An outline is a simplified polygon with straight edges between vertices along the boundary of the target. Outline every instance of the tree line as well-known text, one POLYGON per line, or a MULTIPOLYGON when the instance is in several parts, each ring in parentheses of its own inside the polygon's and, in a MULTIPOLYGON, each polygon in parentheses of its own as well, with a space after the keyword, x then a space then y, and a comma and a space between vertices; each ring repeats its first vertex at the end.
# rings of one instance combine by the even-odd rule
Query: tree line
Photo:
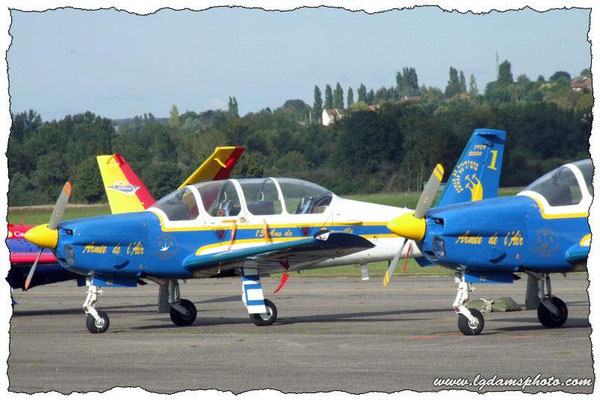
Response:
MULTIPOLYGON (((96 155, 118 152, 123 155, 157 199, 173 190, 219 145, 244 145, 247 149, 234 172, 234 177, 291 176, 315 181, 339 194, 418 191, 436 163, 441 162, 449 171, 458 158, 473 129, 484 127, 507 130, 507 143, 501 181, 501 186, 524 186, 544 172, 568 161, 589 157, 593 96, 587 89, 573 90, 570 75, 559 70, 547 80, 540 76, 534 81, 523 75, 513 78, 510 63, 506 60, 499 67, 497 80, 489 83, 481 95, 472 75, 467 82, 464 72, 450 66, 448 84, 444 90, 419 85, 416 69, 408 67, 397 73, 394 86, 368 90, 362 83, 358 88, 356 102, 352 88, 346 89, 346 97, 340 84, 326 85, 324 100, 319 87, 315 85, 313 106, 294 98, 273 110, 268 108, 239 117, 237 98, 230 96, 227 110, 187 111, 181 114, 174 104, 167 118, 155 118, 151 113, 116 122, 89 112, 66 117, 58 121, 45 121, 33 110, 14 114, 8 146, 9 188, 9 205, 53 204, 65 180, 69 179, 73 185, 73 201, 91 203, 106 201, 95 159, 96 155), (322 108, 346 108, 346 116, 328 126, 320 124, 322 108)), ((580 75, 590 76, 587 68, 580 75)))

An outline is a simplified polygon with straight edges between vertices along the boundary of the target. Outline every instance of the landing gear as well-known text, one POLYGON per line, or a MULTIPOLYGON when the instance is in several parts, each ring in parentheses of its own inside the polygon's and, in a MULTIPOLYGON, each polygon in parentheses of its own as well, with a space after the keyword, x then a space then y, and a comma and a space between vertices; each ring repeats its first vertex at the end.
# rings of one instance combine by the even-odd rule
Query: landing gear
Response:
POLYGON ((463 314, 459 314, 458 319, 458 326, 460 331, 465 335, 476 335, 480 334, 484 327, 484 320, 483 316, 479 310, 472 308, 467 309, 471 314, 473 323, 463 314))
POLYGON ((453 304, 453 308, 458 315, 458 326, 460 331, 465 335, 479 335, 484 327, 484 319, 482 314, 477 310, 473 308, 467 308, 465 305, 469 298, 469 292, 472 291, 470 284, 466 282, 464 270, 456 273, 456 279, 459 283, 457 296, 453 304))
POLYGON ((252 321, 256 326, 267 326, 271 325, 276 321, 277 317, 277 309, 274 303, 267 299, 264 299, 266 309, 267 313, 253 314, 249 314, 252 321))
POLYGON ((93 316, 88 314, 86 320, 86 325, 89 332, 94 333, 103 333, 109 328, 110 322, 108 315, 103 311, 98 310, 97 312, 100 320, 96 320, 93 316))
POLYGON ((556 297, 552 297, 549 301, 551 302, 558 312, 554 315, 543 303, 538 306, 537 314, 539 322, 545 327, 550 328, 557 328, 563 325, 566 321, 568 317, 568 310, 566 305, 560 298, 556 297))
POLYGON ((173 323, 178 326, 189 326, 195 322, 197 315, 197 309, 191 301, 184 299, 180 299, 180 295, 179 286, 177 280, 169 280, 168 285, 168 302, 171 307, 170 312, 170 317, 173 323))
POLYGON ((538 288, 538 298, 540 303, 537 309, 538 320, 544 327, 551 328, 557 328, 562 326, 568 320, 568 309, 565 303, 559 298, 552 295, 551 283, 549 274, 538 274, 530 271, 526 272, 537 280, 538 288))
POLYGON ((98 287, 92 284, 92 278, 89 277, 85 280, 88 287, 88 293, 86 299, 83 304, 83 309, 86 315, 86 326, 90 333, 104 333, 109 328, 110 322, 108 315, 104 312, 94 308, 98 298, 98 295, 103 293, 98 287))
POLYGON ((277 318, 277 309, 274 303, 264 297, 262 286, 260 282, 260 277, 256 268, 242 268, 242 301, 246 307, 250 318, 253 323, 258 326, 268 326, 273 324, 277 318))

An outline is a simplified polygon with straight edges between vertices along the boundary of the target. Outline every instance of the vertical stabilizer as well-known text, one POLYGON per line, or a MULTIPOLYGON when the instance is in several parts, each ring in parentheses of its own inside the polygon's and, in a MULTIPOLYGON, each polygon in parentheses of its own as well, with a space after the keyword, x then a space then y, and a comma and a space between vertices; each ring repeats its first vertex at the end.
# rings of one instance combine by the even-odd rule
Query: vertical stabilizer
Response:
POLYGON ((464 202, 476 201, 497 196, 504 151, 506 132, 501 130, 485 129, 476 129, 473 133, 458 162, 449 177, 441 197, 437 205, 439 207, 464 202))
POLYGON ((113 214, 142 211, 151 206, 155 201, 153 197, 140 179, 131 168, 120 154, 97 156, 97 160, 110 207, 113 214))

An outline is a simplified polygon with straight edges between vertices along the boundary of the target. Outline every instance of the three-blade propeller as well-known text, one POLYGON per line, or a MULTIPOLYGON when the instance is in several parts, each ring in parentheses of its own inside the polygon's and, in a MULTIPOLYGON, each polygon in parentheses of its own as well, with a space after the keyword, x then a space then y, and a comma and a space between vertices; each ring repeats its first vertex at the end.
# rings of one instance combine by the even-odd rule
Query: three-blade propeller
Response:
POLYGON ((39 246, 40 250, 29 272, 24 285, 24 290, 28 289, 30 285, 36 269, 39 260, 43 252, 44 248, 56 248, 58 237, 57 227, 65 213, 72 190, 70 182, 66 182, 57 201, 48 224, 36 226, 25 233, 25 238, 32 243, 39 246))
MULTIPOLYGON (((441 164, 437 164, 432 173, 419 199, 414 213, 408 213, 394 219, 386 225, 393 232, 405 238, 398 252, 392 261, 384 277, 383 283, 385 287, 390 281, 393 273, 400 259, 402 253, 409 239, 418 241, 422 240, 425 234, 426 224, 424 217, 431 207, 444 174, 444 170, 441 164)), ((409 257, 408 251, 405 257, 409 257)))

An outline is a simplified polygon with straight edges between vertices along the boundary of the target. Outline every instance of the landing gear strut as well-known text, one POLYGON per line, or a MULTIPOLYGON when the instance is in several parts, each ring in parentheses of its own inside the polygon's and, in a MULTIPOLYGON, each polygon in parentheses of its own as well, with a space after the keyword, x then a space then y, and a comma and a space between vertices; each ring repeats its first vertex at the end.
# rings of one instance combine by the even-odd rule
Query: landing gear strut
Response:
POLYGON ((86 326, 90 333, 104 333, 109 328, 110 322, 108 315, 104 312, 94 308, 98 298, 98 295, 103 293, 98 287, 92 284, 92 278, 87 278, 86 283, 88 287, 87 297, 83 304, 83 309, 86 315, 86 326))
POLYGON ((277 309, 274 303, 264 297, 262 286, 260 282, 260 277, 256 268, 242 268, 242 300, 248 311, 250 319, 257 326, 268 326, 273 324, 277 318, 277 309))
POLYGON ((568 309, 565 303, 559 298, 552 295, 550 278, 549 274, 538 274, 530 271, 526 272, 537 280, 538 288, 538 296, 540 303, 537 310, 538 320, 544 327, 551 328, 557 328, 563 325, 566 321, 568 317, 568 309))
POLYGON ((472 291, 470 284, 466 282, 464 270, 456 273, 456 279, 459 284, 458 287, 458 292, 455 300, 453 304, 453 309, 458 315, 458 329, 465 335, 476 335, 480 334, 484 327, 484 320, 483 316, 479 310, 472 308, 467 308, 465 305, 469 298, 469 292, 472 291))
POLYGON ((180 298, 180 294, 179 285, 177 280, 169 280, 168 285, 168 302, 171 307, 170 312, 170 318, 175 325, 182 326, 189 326, 195 322, 197 314, 196 308, 192 302, 188 300, 180 298))

